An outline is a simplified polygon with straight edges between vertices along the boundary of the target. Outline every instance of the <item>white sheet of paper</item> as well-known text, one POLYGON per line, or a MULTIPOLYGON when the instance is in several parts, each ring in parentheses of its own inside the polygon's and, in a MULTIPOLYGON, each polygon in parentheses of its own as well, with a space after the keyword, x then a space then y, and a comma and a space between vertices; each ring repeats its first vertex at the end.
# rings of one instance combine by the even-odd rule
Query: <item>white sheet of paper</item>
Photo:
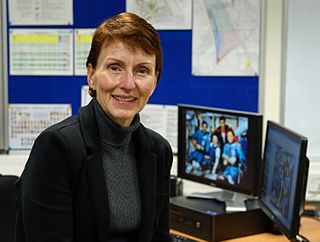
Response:
POLYGON ((73 75, 73 31, 70 29, 10 29, 9 41, 10 45, 10 75, 73 75))
POLYGON ((177 139, 178 129, 177 124, 178 120, 178 110, 177 106, 173 105, 167 105, 147 104, 146 106, 140 113, 141 122, 147 127, 157 132, 167 139, 171 146, 174 153, 177 153, 177 139))
POLYGON ((73 0, 22 0, 9 0, 9 19, 10 25, 14 26, 23 25, 60 25, 73 25, 73 0))
POLYGON ((86 105, 90 102, 92 98, 89 94, 89 86, 87 85, 83 85, 81 88, 81 106, 85 106, 86 105))
POLYGON ((72 109, 70 104, 9 104, 9 143, 10 149, 31 149, 32 146, 37 136, 46 128, 72 115, 72 109))
POLYGON ((90 50, 93 34, 95 30, 96 29, 75 29, 74 34, 75 54, 75 75, 86 75, 86 63, 88 55, 90 50))

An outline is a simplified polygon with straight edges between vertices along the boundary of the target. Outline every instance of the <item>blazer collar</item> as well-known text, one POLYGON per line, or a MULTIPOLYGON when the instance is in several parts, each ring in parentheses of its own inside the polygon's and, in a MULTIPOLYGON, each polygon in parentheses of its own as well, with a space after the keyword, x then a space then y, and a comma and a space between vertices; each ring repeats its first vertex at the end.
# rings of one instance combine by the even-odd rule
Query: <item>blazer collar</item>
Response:
POLYGON ((107 189, 105 181, 104 172, 102 161, 101 145, 100 142, 98 127, 95 113, 93 99, 88 105, 81 108, 79 112, 79 123, 81 132, 84 142, 86 149, 86 155, 87 157, 85 166, 87 170, 87 176, 89 189, 92 196, 93 209, 97 228, 99 241, 108 241, 109 225, 109 215, 108 198, 107 189))
POLYGON ((101 146, 99 137, 98 124, 97 126, 96 116, 94 108, 94 102, 92 99, 88 105, 81 108, 79 112, 79 119, 80 127, 84 142, 87 150, 87 154, 92 154, 101 150, 101 146))
MULTIPOLYGON (((107 241, 109 231, 105 228, 109 228, 109 212, 107 191, 103 169, 101 147, 98 128, 96 120, 93 101, 91 101, 88 105, 81 108, 79 113, 80 127, 86 148, 87 154, 88 182, 93 195, 93 202, 95 215, 97 222, 99 237, 101 241, 107 241)), ((151 239, 145 237, 148 233, 145 232, 153 230, 156 205, 156 168, 157 156, 152 150, 153 142, 146 128, 141 123, 137 130, 133 132, 133 136, 135 147, 137 169, 139 180, 140 192, 142 207, 142 212, 139 236, 139 241, 146 241, 151 239)))
POLYGON ((141 123, 140 126, 134 134, 134 139, 136 151, 136 161, 139 180, 140 192, 142 209, 142 213, 140 226, 139 237, 139 241, 149 241, 152 239, 147 237, 150 233, 145 232, 147 231, 153 231, 155 214, 156 210, 156 201, 157 197, 156 188, 156 183, 157 171, 156 167, 157 157, 155 153, 151 149, 153 142, 147 130, 146 130, 141 123))

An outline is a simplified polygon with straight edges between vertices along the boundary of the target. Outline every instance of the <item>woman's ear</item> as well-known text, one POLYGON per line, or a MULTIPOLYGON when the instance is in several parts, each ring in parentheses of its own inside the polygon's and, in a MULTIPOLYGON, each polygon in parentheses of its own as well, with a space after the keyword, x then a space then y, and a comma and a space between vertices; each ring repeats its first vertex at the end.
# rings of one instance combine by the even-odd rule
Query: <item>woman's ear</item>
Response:
POLYGON ((94 78, 94 70, 91 63, 89 63, 87 67, 87 82, 90 88, 90 89, 95 90, 96 90, 94 78))

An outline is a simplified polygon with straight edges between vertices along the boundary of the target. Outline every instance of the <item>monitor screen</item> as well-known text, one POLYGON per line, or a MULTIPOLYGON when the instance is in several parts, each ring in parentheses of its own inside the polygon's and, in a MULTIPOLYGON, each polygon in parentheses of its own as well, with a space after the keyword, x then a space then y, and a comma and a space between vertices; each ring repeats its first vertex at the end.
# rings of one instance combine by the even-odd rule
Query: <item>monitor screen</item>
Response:
POLYGON ((257 113, 246 112, 208 107, 188 105, 178 105, 178 176, 196 182, 211 185, 231 191, 255 196, 257 195, 260 170, 262 138, 262 115, 257 113))
POLYGON ((307 144, 307 138, 296 133, 274 122, 268 121, 265 142, 264 154, 261 172, 262 170, 260 190, 258 198, 262 210, 268 215, 278 229, 290 239, 295 237, 299 233, 300 217, 304 205, 304 201, 309 162, 306 156, 307 144))

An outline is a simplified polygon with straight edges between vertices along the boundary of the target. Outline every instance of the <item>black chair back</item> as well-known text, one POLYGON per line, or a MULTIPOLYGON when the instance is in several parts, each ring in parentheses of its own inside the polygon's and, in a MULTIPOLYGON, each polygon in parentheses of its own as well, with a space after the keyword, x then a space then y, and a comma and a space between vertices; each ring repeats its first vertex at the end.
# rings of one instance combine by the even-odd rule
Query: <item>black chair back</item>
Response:
POLYGON ((14 185, 18 178, 18 176, 12 175, 1 175, 0 173, 0 242, 12 242, 14 241, 15 219, 15 205, 16 195, 14 185))

